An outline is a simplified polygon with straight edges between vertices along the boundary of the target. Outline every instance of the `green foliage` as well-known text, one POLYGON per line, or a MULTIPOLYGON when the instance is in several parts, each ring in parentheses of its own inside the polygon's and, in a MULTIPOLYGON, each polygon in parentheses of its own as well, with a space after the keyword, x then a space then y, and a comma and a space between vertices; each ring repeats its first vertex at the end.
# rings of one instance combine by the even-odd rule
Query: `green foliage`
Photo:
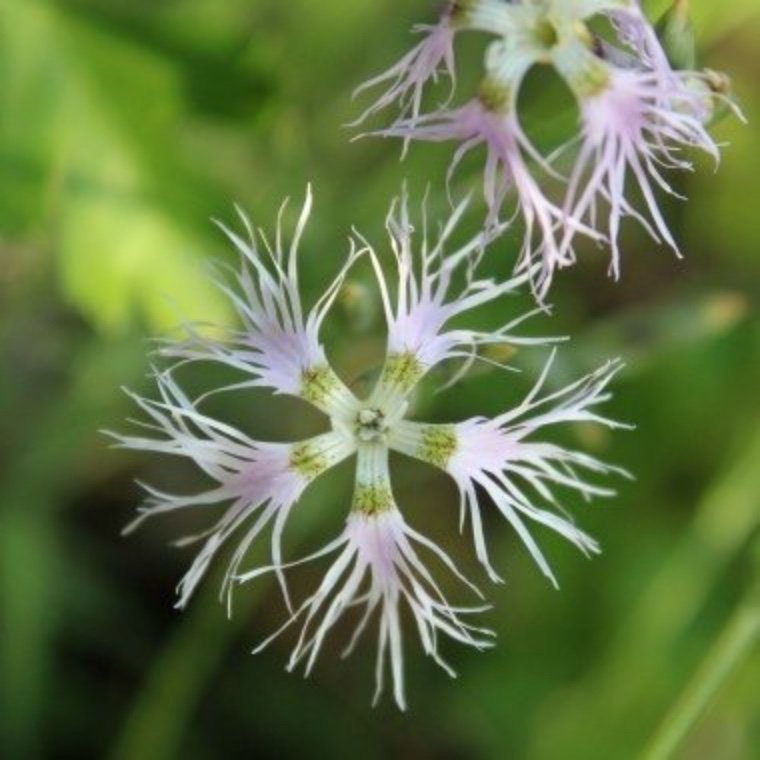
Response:
POLYGON ((1 67, 11 84, 4 98, 2 133, 5 159, 10 165, 8 195, 12 198, 2 216, 6 228, 28 228, 44 218, 64 297, 99 329, 124 331, 139 316, 154 328, 167 328, 182 319, 225 320, 225 309, 198 261, 207 241, 178 214, 180 194, 165 186, 170 181, 195 181, 189 162, 178 155, 175 130, 180 130, 184 105, 177 95, 174 67, 155 53, 96 27, 83 11, 81 19, 68 4, 8 1, 1 67))

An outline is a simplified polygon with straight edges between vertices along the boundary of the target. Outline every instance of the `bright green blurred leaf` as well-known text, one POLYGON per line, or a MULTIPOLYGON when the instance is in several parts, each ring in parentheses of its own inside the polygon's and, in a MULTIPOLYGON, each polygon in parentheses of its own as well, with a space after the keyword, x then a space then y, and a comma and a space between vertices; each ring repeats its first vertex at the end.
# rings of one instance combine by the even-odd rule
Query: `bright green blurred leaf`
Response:
POLYGON ((124 329, 140 313, 157 329, 176 326, 180 319, 204 319, 220 323, 225 319, 226 307, 197 258, 190 253, 194 244, 169 219, 147 206, 114 202, 107 198, 70 198, 62 217, 60 247, 60 264, 63 288, 67 298, 98 326, 108 330, 124 329))
POLYGON ((39 183, 27 213, 47 212, 53 231, 51 245, 58 264, 64 297, 98 328, 109 331, 123 330, 138 319, 146 320, 154 330, 176 325, 181 319, 223 321, 226 317, 225 305, 201 266, 206 238, 196 237, 155 192, 152 158, 161 154, 160 146, 134 137, 120 111, 108 101, 121 99, 122 90, 95 85, 99 71, 110 71, 115 84, 121 76, 151 83, 141 102, 130 103, 140 118, 167 123, 162 113, 173 108, 166 71, 152 59, 132 49, 112 62, 99 57, 99 38, 84 34, 50 3, 10 1, 8 12, 14 33, 0 55, 0 69, 13 72, 8 90, 11 107, 2 122, 6 145, 23 157, 22 167, 34 174, 39 183), (19 111, 40 113, 29 131, 18 128, 20 121, 12 116, 19 111), (46 55, 29 56, 28 50, 46 50, 46 55))

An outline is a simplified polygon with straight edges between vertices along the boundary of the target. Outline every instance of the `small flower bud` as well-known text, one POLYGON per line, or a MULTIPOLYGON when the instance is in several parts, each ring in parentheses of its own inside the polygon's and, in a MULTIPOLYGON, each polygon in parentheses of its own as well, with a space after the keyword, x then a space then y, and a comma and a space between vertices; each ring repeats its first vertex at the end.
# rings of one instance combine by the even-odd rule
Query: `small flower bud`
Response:
POLYGON ((705 81, 709 90, 711 106, 712 106, 711 115, 708 123, 712 125, 720 121, 729 114, 740 112, 734 99, 731 79, 727 74, 710 69, 705 69, 704 72, 705 81))

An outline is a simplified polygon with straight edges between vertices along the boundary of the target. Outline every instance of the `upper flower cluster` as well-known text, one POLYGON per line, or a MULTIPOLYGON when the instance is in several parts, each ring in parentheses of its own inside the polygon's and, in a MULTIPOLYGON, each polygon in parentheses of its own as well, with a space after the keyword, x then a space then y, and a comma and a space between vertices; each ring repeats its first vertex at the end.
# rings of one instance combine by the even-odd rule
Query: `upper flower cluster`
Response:
POLYGON ((114 435, 120 446, 182 457, 193 462, 212 484, 194 494, 171 494, 149 487, 147 503, 133 527, 148 517, 194 508, 217 513, 216 521, 200 534, 179 541, 201 545, 178 589, 177 606, 184 607, 217 554, 231 541, 237 542, 221 587, 228 604, 233 586, 270 571, 276 574, 291 615, 284 627, 300 622, 302 628, 288 667, 304 661, 309 672, 329 631, 349 609, 363 608, 352 644, 376 612, 379 621, 378 692, 389 660, 396 703, 404 707, 400 610, 404 606, 414 620, 424 651, 451 673, 438 651, 439 633, 481 649, 490 645, 491 632, 474 626, 466 619, 483 607, 465 608, 450 605, 421 554, 438 561, 479 595, 444 550, 413 528, 404 518, 394 496, 389 467, 391 449, 440 468, 452 478, 459 492, 462 524, 469 516, 476 555, 494 581, 499 578, 489 559, 481 511, 490 504, 510 523, 547 578, 557 582, 528 526, 538 523, 568 539, 587 555, 599 551, 596 543, 559 510, 558 490, 571 490, 587 498, 611 493, 592 480, 615 469, 592 457, 542 440, 542 431, 553 426, 586 421, 614 427, 619 424, 601 415, 597 408, 610 397, 606 388, 620 364, 613 362, 563 388, 545 391, 551 358, 536 384, 520 404, 492 418, 477 417, 452 424, 428 424, 408 419, 410 394, 429 371, 447 359, 471 360, 481 346, 496 343, 535 345, 549 340, 521 336, 518 330, 526 315, 514 317, 486 332, 451 324, 458 316, 515 291, 532 275, 528 272, 501 283, 477 277, 474 268, 484 241, 480 235, 458 248, 451 245, 451 236, 465 206, 458 207, 433 241, 413 229, 405 195, 394 202, 386 221, 396 276, 387 279, 378 254, 363 240, 351 243, 345 264, 311 310, 303 307, 299 286, 298 247, 312 205, 309 193, 289 246, 278 228, 273 244, 244 220, 247 237, 222 227, 240 254, 241 263, 231 280, 218 283, 239 313, 241 329, 208 335, 191 326, 186 340, 164 343, 160 351, 171 365, 155 374, 159 398, 133 397, 148 417, 141 435, 114 435), (203 397, 191 400, 176 380, 176 365, 199 361, 217 362, 242 372, 241 381, 227 388, 261 387, 307 401, 326 415, 329 431, 294 443, 261 442, 204 412, 203 397), (321 324, 351 266, 366 255, 378 278, 387 326, 387 350, 378 381, 366 398, 358 398, 330 367, 320 337, 321 324), (352 502, 338 537, 306 559, 290 563, 283 558, 282 537, 288 516, 310 483, 347 457, 357 458, 352 502), (285 577, 288 566, 331 554, 338 555, 313 593, 299 605, 292 605, 285 577), (252 569, 242 567, 254 543, 269 530, 272 564, 252 569))
POLYGON ((395 103, 402 113, 381 135, 403 138, 405 149, 411 140, 460 142, 450 165, 449 177, 466 153, 480 145, 485 146, 484 193, 488 209, 487 226, 493 228, 509 201, 508 219, 521 215, 525 231, 517 270, 529 271, 535 258, 542 264, 532 282, 537 295, 544 296, 555 270, 575 262, 575 240, 581 236, 611 248, 611 270, 616 278, 620 270, 619 232, 622 219, 629 216, 640 222, 655 240, 663 242, 681 254, 656 201, 657 190, 676 195, 663 171, 692 168, 684 149, 697 147, 718 161, 719 148, 706 129, 717 98, 731 104, 716 88, 713 74, 675 70, 637 0, 454 0, 446 4, 436 24, 416 27, 424 38, 396 64, 358 89, 386 86, 379 98, 362 115, 356 123, 395 103), (549 65, 561 76, 577 102, 580 119, 577 153, 567 172, 557 170, 555 156, 543 156, 521 128, 517 102, 526 73, 536 65, 549 65), (457 108, 450 107, 451 96, 437 111, 420 113, 425 86, 444 72, 451 78, 453 96, 456 73, 454 40, 459 31, 485 32, 495 38, 486 49, 484 74, 477 95, 457 108), (555 194, 545 188, 559 186, 555 194))

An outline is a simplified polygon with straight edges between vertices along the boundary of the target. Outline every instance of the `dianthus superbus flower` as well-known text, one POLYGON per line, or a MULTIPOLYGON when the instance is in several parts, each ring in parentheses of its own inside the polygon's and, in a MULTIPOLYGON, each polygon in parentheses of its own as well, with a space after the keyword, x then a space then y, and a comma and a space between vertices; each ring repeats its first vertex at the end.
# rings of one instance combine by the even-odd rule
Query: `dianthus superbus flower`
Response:
POLYGON ((691 170, 692 164, 684 154, 686 148, 698 148, 718 160, 720 151, 703 124, 705 117, 703 101, 697 91, 686 86, 687 75, 664 71, 661 59, 656 57, 656 68, 617 68, 602 60, 577 39, 569 39, 555 56, 557 67, 578 99, 581 111, 582 125, 580 149, 568 182, 564 208, 575 218, 596 224, 600 214, 596 205, 601 201, 608 207, 606 224, 600 224, 611 245, 613 274, 618 277, 620 269, 618 240, 621 219, 627 215, 638 219, 654 238, 667 244, 679 255, 678 247, 659 208, 656 196, 658 190, 676 195, 662 173, 668 169, 691 170), (636 185, 643 199, 644 213, 636 210, 629 199, 628 188, 630 184, 636 185))
MULTIPOLYGON (((534 284, 539 297, 544 295, 555 270, 575 262, 576 236, 611 245, 611 272, 617 277, 620 271, 618 239, 621 221, 626 215, 637 219, 655 239, 679 251, 656 201, 659 191, 676 195, 664 175, 666 169, 691 169, 687 149, 698 148, 717 160, 720 151, 705 126, 713 114, 708 77, 695 71, 675 71, 637 0, 457 0, 445 6, 440 22, 429 29, 448 29, 446 57, 425 56, 426 66, 419 66, 420 56, 411 54, 361 89, 391 80, 392 84, 363 115, 362 119, 396 102, 402 104, 399 118, 377 134, 409 140, 458 142, 448 176, 466 153, 481 146, 485 149, 484 194, 488 209, 487 228, 505 212, 507 218, 521 217, 525 228, 518 268, 537 258, 542 264, 534 284), (579 105, 580 122, 578 155, 568 174, 557 170, 556 159, 540 154, 520 126, 518 99, 525 75, 536 65, 550 65, 561 75, 579 105), (485 73, 476 95, 463 105, 449 108, 449 102, 429 113, 420 112, 424 84, 436 78, 442 60, 453 81, 456 72, 452 36, 461 31, 485 32, 495 38, 488 46, 484 63, 485 73), (606 40, 591 31, 591 23, 597 16, 609 21, 615 37, 606 40), (632 199, 637 194, 644 200, 639 208, 632 199)), ((415 50, 427 50, 438 34, 437 30, 415 50)))
POLYGON ((194 463, 213 484, 193 494, 166 493, 148 485, 147 502, 137 521, 194 509, 214 516, 205 532, 179 541, 202 546, 178 588, 178 606, 184 607, 218 553, 235 542, 221 589, 229 601, 231 587, 272 571, 278 578, 291 615, 279 631, 300 623, 301 631, 289 662, 289 669, 303 663, 310 672, 331 630, 342 617, 359 611, 356 630, 348 650, 372 621, 378 624, 377 695, 389 668, 396 704, 405 707, 402 637, 404 615, 413 620, 423 651, 452 674, 438 650, 442 636, 481 649, 491 645, 491 632, 472 623, 472 615, 486 609, 479 600, 474 607, 451 604, 427 562, 436 563, 480 597, 480 592, 462 575, 447 551, 415 530, 393 495, 388 452, 395 450, 437 466, 452 476, 460 490, 462 515, 471 519, 476 553, 493 580, 499 579, 488 554, 480 512, 490 504, 507 519, 547 577, 555 579, 528 526, 538 523, 562 535, 587 554, 597 551, 597 544, 559 511, 559 490, 574 491, 587 498, 611 493, 591 480, 615 469, 585 454, 540 440, 544 428, 565 423, 590 422, 617 426, 598 411, 618 364, 612 363, 560 390, 545 392, 549 365, 523 403, 491 419, 475 418, 450 425, 430 425, 409 420, 410 395, 428 373, 444 361, 472 362, 481 348, 498 343, 525 345, 549 342, 518 334, 525 315, 506 320, 489 331, 457 326, 456 318, 515 291, 529 279, 531 271, 501 283, 475 276, 475 267, 485 241, 479 236, 456 248, 451 241, 464 204, 434 236, 413 230, 405 194, 394 202, 386 222, 395 266, 392 278, 384 273, 381 256, 365 244, 351 243, 345 266, 312 309, 303 306, 298 283, 297 250, 311 204, 309 195, 292 243, 285 247, 279 228, 273 245, 247 225, 248 239, 226 230, 242 257, 232 283, 219 282, 241 316, 242 328, 213 336, 191 326, 188 340, 163 345, 161 352, 176 363, 155 373, 160 397, 154 400, 133 396, 147 417, 142 434, 115 436, 120 446, 181 457, 194 463), (191 400, 176 381, 177 365, 199 361, 217 362, 242 372, 242 380, 230 387, 260 386, 306 399, 329 418, 329 432, 291 444, 260 442, 202 411, 204 397, 191 400), (321 322, 349 268, 362 256, 368 256, 378 278, 388 331, 386 355, 379 378, 367 398, 358 398, 330 367, 320 337, 321 322), (283 557, 282 538, 286 523, 308 485, 344 459, 356 455, 355 492, 337 538, 307 557, 293 561, 283 557), (292 604, 285 579, 289 567, 334 554, 332 565, 304 602, 292 604), (270 535, 270 559, 260 567, 247 567, 251 548, 267 531, 270 535))

